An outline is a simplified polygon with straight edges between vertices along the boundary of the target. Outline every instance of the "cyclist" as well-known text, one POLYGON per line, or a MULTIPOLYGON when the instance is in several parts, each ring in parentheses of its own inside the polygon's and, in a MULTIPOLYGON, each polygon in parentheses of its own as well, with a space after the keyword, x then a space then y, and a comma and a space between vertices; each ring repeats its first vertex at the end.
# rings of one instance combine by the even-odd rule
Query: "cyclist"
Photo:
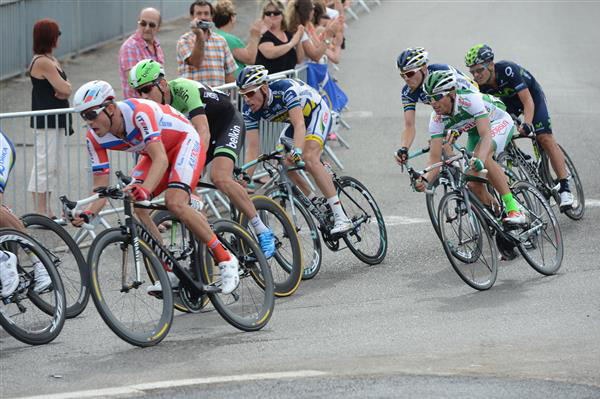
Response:
MULTIPOLYGON (((16 153, 13 144, 4 133, 0 129, 0 227, 7 227, 26 232, 25 226, 22 223, 3 202, 3 196, 10 173, 14 165, 16 157, 16 153)), ((0 250, 0 282, 2 286, 0 297, 5 298, 9 296, 15 291, 19 284, 19 275, 17 269, 17 256, 11 252, 0 250)), ((41 292, 50 286, 51 280, 44 266, 34 254, 25 251, 28 255, 34 266, 34 291, 41 292)))
MULTIPOLYGON (((430 103, 422 87, 426 78, 431 72, 439 70, 448 70, 455 73, 458 86, 462 89, 468 89, 473 91, 477 91, 477 87, 475 83, 455 68, 446 64, 428 64, 428 52, 422 47, 406 48, 397 58, 397 66, 403 79, 406 83, 402 90, 402 101, 404 113, 404 128, 401 134, 401 146, 396 153, 396 161, 401 165, 407 161, 408 157, 408 152, 414 140, 416 132, 415 123, 416 104, 419 102, 426 104, 430 103)), ((452 152, 451 147, 444 148, 448 153, 452 152)))
MULTIPOLYGON (((478 92, 459 88, 455 73, 451 71, 434 71, 427 76, 423 85, 423 89, 434 109, 430 117, 429 130, 431 135, 430 152, 430 165, 441 160, 442 143, 446 131, 450 130, 468 133, 467 151, 473 152, 474 156, 470 162, 471 169, 470 174, 487 168, 489 180, 500 194, 508 214, 503 219, 504 223, 512 225, 522 225, 526 223, 526 217, 511 194, 506 178, 500 166, 493 160, 492 155, 501 153, 516 130, 512 118, 504 110, 504 104, 498 99, 492 96, 478 92)), ((493 198, 485 189, 481 183, 470 184, 471 189, 482 201, 485 205, 493 209, 493 198)), ((425 178, 430 181, 437 174, 437 170, 432 170, 426 174, 425 178)), ((417 188, 421 192, 424 188, 423 181, 418 183, 417 188)))
MULTIPOLYGON (((258 136, 258 124, 260 119, 277 122, 286 122, 290 124, 282 133, 280 137, 281 142, 292 148, 290 160, 297 162, 303 159, 307 170, 312 176, 333 211, 335 222, 330 234, 339 234, 349 231, 353 226, 343 210, 331 177, 320 160, 326 138, 331 128, 331 113, 326 103, 318 92, 301 81, 290 79, 278 79, 267 83, 268 70, 263 65, 250 65, 242 69, 236 80, 237 85, 244 100, 243 114, 248 134, 258 136)), ((312 200, 316 197, 302 177, 293 172, 289 175, 302 191, 312 200)), ((247 154, 248 160, 255 159, 258 154, 247 154)))
POLYGON ((572 207, 573 197, 569 187, 564 155, 556 142, 552 133, 551 122, 548 112, 544 93, 540 85, 529 71, 514 62, 506 61, 501 61, 494 63, 494 55, 491 48, 483 43, 470 48, 465 57, 465 63, 478 84, 482 93, 488 93, 501 98, 506 105, 508 112, 517 116, 523 114, 524 121, 519 128, 519 133, 525 135, 535 133, 537 140, 549 156, 552 166, 559 178, 560 210, 563 211, 572 207))
MULTIPOLYGON (((108 185, 110 168, 107 150, 134 152, 141 155, 132 173, 135 183, 126 187, 135 201, 149 200, 165 191, 165 200, 167 208, 193 232, 195 236, 206 244, 215 257, 222 274, 222 293, 231 293, 239 285, 238 261, 222 244, 211 229, 204 215, 190 207, 190 193, 194 190, 205 163, 205 152, 199 135, 185 116, 169 106, 142 99, 131 99, 116 102, 113 88, 106 82, 97 80, 86 83, 77 90, 74 97, 74 107, 89 127, 86 137, 87 147, 92 167, 94 188, 108 185)), ((158 229, 152 222, 147 210, 138 209, 136 214, 156 237, 161 237, 158 229)), ((85 213, 91 217, 100 211, 106 200, 101 199, 89 205, 85 213)), ((147 288, 150 294, 155 294, 162 289, 159 283, 147 288)), ((83 222, 83 218, 78 214, 71 223, 79 227, 83 222)))
POLYGON ((245 126, 241 115, 231 102, 228 95, 196 81, 180 78, 167 82, 164 77, 165 73, 161 65, 153 60, 141 60, 130 70, 129 83, 139 94, 142 98, 152 100, 160 104, 168 104, 183 114, 187 114, 192 124, 201 135, 204 148, 208 148, 206 156, 206 165, 212 161, 211 179, 217 188, 225 193, 241 211, 246 214, 257 235, 262 250, 266 257, 270 258, 275 250, 274 234, 261 220, 245 189, 233 179, 233 170, 245 138, 245 126))

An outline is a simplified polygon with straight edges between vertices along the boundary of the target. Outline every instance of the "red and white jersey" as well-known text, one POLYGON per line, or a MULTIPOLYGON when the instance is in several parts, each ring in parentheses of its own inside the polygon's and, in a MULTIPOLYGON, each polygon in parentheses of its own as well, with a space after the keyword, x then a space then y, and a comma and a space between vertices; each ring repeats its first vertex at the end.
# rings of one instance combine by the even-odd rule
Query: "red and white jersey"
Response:
POLYGON ((130 99, 116 103, 123 116, 125 124, 125 139, 118 138, 110 132, 102 137, 96 135, 93 129, 89 129, 86 136, 86 142, 93 174, 108 174, 110 169, 107 150, 133 152, 144 155, 146 147, 149 143, 159 141, 163 143, 166 152, 180 144, 190 134, 197 136, 198 134, 186 117, 169 105, 162 105, 150 100, 138 99, 130 99))

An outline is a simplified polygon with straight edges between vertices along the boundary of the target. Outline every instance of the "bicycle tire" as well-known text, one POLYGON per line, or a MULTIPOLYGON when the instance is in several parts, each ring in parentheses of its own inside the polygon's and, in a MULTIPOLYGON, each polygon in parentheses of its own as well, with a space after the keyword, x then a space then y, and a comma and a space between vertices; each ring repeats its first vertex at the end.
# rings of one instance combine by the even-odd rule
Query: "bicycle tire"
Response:
POLYGON ((28 234, 33 237, 44 246, 59 272, 65 289, 66 303, 66 319, 78 316, 86 307, 90 297, 89 286, 89 275, 86 261, 77 245, 69 233, 62 227, 51 219, 43 215, 35 214, 26 214, 20 218, 27 229, 28 234))
MULTIPOLYGON (((190 240, 194 238, 193 233, 168 210, 161 210, 152 213, 152 220, 159 228, 165 221, 170 221, 171 225, 161 232, 163 236, 163 244, 167 250, 169 250, 183 267, 187 267, 188 271, 200 282, 201 278, 191 265, 193 262, 190 251, 190 240)), ((184 288, 180 286, 180 289, 173 289, 174 305, 175 309, 187 313, 199 313, 210 302, 207 294, 197 297, 184 288)))
POLYGON ((362 261, 370 265, 375 265, 381 263, 384 259, 387 253, 388 244, 387 241, 387 232, 382 214, 374 198, 365 186, 358 179, 348 176, 343 176, 338 178, 336 187, 338 197, 347 216, 355 223, 363 218, 367 219, 354 228, 343 236, 344 241, 353 254, 362 261), (368 242, 370 237, 378 236, 374 247, 377 248, 371 253, 365 252, 365 248, 364 243, 368 242), (356 195, 349 195, 351 189, 357 191, 356 195), (360 199, 367 200, 361 204, 360 199), (370 208, 373 213, 366 212, 370 208), (373 225, 377 225, 375 229, 371 228, 373 225), (358 202, 361 207, 357 206, 355 202, 358 202))
POLYGON ((291 210, 291 205, 288 194, 280 189, 276 187, 264 193, 266 196, 274 200, 286 211, 295 227, 299 240, 304 263, 303 270, 302 280, 308 280, 314 278, 318 273, 321 267, 322 259, 322 247, 318 229, 314 220, 310 213, 297 197, 292 197, 294 209, 297 213, 294 221, 291 210))
MULTIPOLYGON (((129 235, 123 233, 122 228, 111 228, 101 232, 93 242, 88 253, 88 263, 90 267, 91 285, 91 295, 95 305, 102 318, 111 330, 123 340, 135 346, 144 347, 156 345, 166 337, 172 324, 173 312, 173 298, 171 289, 163 289, 162 299, 156 299, 149 296, 143 284, 149 284, 158 279, 163 287, 170 287, 170 281, 159 260, 145 241, 138 237, 139 249, 142 255, 145 267, 141 271, 141 285, 133 287, 128 277, 123 278, 123 260, 129 260, 129 256, 133 251, 133 244, 129 235), (136 309, 143 309, 144 315, 151 316, 155 314, 158 320, 138 323, 131 319, 137 316, 136 309), (141 299, 138 305, 133 306, 134 312, 123 308, 128 304, 132 304, 139 295, 141 299), (111 266, 117 265, 120 258, 121 268, 118 264, 115 271, 104 270, 111 266), (131 286, 123 292, 123 280, 131 286), (120 316, 116 315, 117 307, 117 301, 122 311, 120 316), (112 278, 113 288, 109 289, 112 278), (108 257, 116 257, 116 261, 112 260, 108 257), (139 327, 133 325, 139 323, 139 327)), ((127 272, 132 272, 135 267, 135 262, 128 262, 127 272)))
POLYGON ((551 275, 556 274, 562 264, 564 249, 561 230, 557 219, 549 203, 534 185, 524 181, 520 181, 511 186, 511 190, 515 199, 528 217, 528 230, 534 232, 528 236, 527 243, 522 243, 518 245, 518 249, 530 266, 538 272, 544 275, 551 275), (542 253, 545 241, 548 241, 546 246, 555 247, 555 253, 548 256, 542 253), (541 253, 539 257, 534 256, 538 251, 541 253), (550 227, 551 231, 547 232, 550 227))
POLYGON ((46 344, 54 340, 60 333, 64 325, 66 313, 66 302, 64 288, 58 272, 43 246, 23 232, 8 228, 2 228, 0 232, 0 248, 14 253, 17 257, 20 282, 15 291, 7 298, 0 300, 0 324, 11 336, 24 343, 31 345, 39 345, 46 344), (33 262, 30 255, 25 252, 24 247, 43 264, 51 280, 51 286, 40 293, 36 293, 33 289, 34 272, 27 271, 33 264, 24 267, 24 263, 33 262), (22 302, 30 300, 36 306, 24 306, 22 302), (46 309, 40 309, 39 304, 43 304, 46 309))
MULTIPOLYGON (((572 207, 564 212, 571 220, 579 220, 583 218, 585 211, 585 196, 582 184, 575 166, 570 157, 560 144, 559 147, 563 153, 565 160, 565 164, 567 171, 567 173, 570 177, 569 181, 572 194, 574 185, 575 189, 574 198, 574 203, 576 206, 572 207)), ((551 168, 548 155, 544 153, 542 165, 544 178, 551 187, 558 185, 558 179, 554 179, 551 172, 551 168)), ((557 202, 559 202, 559 198, 557 198, 557 202)))
POLYGON ((445 252, 454 270, 465 283, 477 290, 486 290, 492 287, 497 277, 497 256, 496 247, 492 239, 488 225, 476 207, 471 206, 471 212, 467 212, 464 198, 458 192, 448 192, 440 202, 438 216, 442 244, 445 252), (470 262, 464 262, 454 255, 459 252, 459 248, 463 248, 464 258, 470 255, 470 262), (472 242, 476 242, 476 246, 472 247, 465 246, 466 242, 461 241, 466 236, 472 242), (459 239, 458 246, 449 239, 451 230, 459 239), (451 223, 459 218, 458 226, 454 227, 451 223), (463 225, 469 226, 469 231, 464 230, 463 225), (480 260, 483 267, 476 267, 480 260), (486 243, 490 251, 486 251, 484 247, 486 243), (467 220, 463 223, 463 216, 467 216, 467 220), (452 228, 448 228, 449 221, 452 228))
MULTIPOLYGON (((221 316, 233 326, 243 331, 256 331, 262 329, 268 322, 272 315, 274 307, 274 285, 270 269, 266 260, 256 241, 238 224, 230 220, 220 219, 214 223, 213 230, 221 242, 239 261, 240 282, 237 288, 230 294, 212 293, 208 294, 212 304, 221 316)), ((212 256, 209 251, 205 251, 205 258, 202 264, 202 274, 205 284, 215 287, 220 287, 220 273, 212 256)))
MULTIPOLYGON (((267 260, 272 273, 275 287, 275 296, 280 297, 284 297, 292 295, 298 288, 302 279, 303 271, 303 262, 301 249, 298 235, 286 211, 272 199, 261 195, 251 196, 252 202, 257 211, 258 215, 266 226, 272 230, 275 236, 275 252, 272 258, 267 260)), ((245 214, 240 212, 237 222, 250 232, 249 225, 249 219, 245 214)), ((254 238, 258 241, 257 237, 254 238)))

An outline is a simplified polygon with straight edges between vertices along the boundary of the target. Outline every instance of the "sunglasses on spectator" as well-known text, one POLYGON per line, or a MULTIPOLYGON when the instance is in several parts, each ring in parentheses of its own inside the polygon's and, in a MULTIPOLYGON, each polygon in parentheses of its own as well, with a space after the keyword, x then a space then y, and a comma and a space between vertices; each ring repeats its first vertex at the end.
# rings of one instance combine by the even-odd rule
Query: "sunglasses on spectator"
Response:
POLYGON ((256 88, 248 90, 245 92, 240 92, 240 93, 243 97, 250 98, 254 97, 255 94, 260 90, 260 86, 256 87, 256 88))
POLYGON ((140 26, 144 27, 148 26, 153 29, 157 27, 157 24, 154 22, 148 22, 144 20, 137 21, 140 26))
POLYGON ((158 84, 157 82, 153 82, 153 83, 140 87, 136 88, 136 91, 140 94, 149 94, 154 86, 158 86, 158 84))
POLYGON ((80 113, 81 116, 83 120, 87 121, 91 121, 95 120, 98 116, 106 107, 106 105, 101 107, 94 110, 88 110, 80 113))
POLYGON ((427 95, 428 100, 431 102, 435 101, 436 102, 440 101, 450 92, 443 92, 445 93, 440 93, 431 95, 427 95))
POLYGON ((402 77, 408 78, 412 78, 415 74, 417 74, 420 69, 414 69, 416 70, 405 71, 407 72, 402 72, 400 73, 402 77))
POLYGON ((266 16, 277 16, 282 15, 282 12, 280 11, 265 11, 264 14, 266 16))

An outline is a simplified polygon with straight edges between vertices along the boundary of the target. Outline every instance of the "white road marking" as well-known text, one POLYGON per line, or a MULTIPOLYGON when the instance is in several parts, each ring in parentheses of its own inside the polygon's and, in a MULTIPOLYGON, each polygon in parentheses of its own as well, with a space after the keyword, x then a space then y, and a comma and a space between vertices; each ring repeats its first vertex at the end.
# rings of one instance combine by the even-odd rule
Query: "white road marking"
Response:
POLYGON ((164 381, 139 384, 121 387, 71 392, 55 394, 24 397, 18 399, 64 399, 87 398, 126 395, 139 395, 149 390, 179 387, 185 386, 227 382, 292 378, 303 378, 323 376, 329 374, 325 372, 313 370, 300 370, 296 371, 264 373, 223 376, 189 379, 164 381))
POLYGON ((586 199, 585 202, 585 206, 588 207, 600 207, 600 200, 594 199, 586 199))
POLYGON ((386 226, 392 226, 423 223, 428 223, 429 221, 428 219, 416 218, 406 217, 404 216, 390 215, 384 217, 385 222, 386 226))

